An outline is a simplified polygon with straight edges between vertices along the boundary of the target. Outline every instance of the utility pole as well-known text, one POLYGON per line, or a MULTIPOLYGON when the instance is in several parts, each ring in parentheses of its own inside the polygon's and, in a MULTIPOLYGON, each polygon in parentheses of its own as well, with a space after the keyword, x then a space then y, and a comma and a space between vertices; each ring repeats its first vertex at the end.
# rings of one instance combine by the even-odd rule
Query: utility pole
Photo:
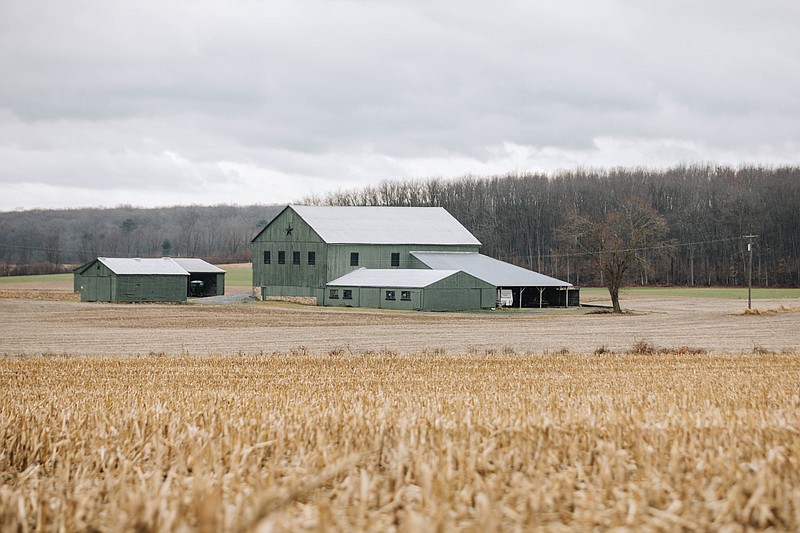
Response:
POLYGON ((748 269, 748 310, 751 309, 751 301, 752 279, 752 268, 753 250, 752 248, 753 240, 759 236, 751 234, 742 237, 748 239, 749 266, 748 269))

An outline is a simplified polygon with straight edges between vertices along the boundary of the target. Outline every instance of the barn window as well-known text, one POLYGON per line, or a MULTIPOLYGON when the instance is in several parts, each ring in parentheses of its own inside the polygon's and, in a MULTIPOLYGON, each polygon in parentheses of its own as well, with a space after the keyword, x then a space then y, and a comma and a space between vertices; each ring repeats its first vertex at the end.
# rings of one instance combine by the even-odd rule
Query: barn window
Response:
POLYGON ((411 291, 401 291, 401 300, 408 301, 412 300, 411 299, 411 291))
POLYGON ((308 254, 307 259, 308 265, 315 265, 315 251, 309 251, 308 254))
POLYGON ((343 292, 343 299, 351 300, 352 298, 352 290, 350 289, 344 289, 343 292))
POLYGON ((264 251, 263 254, 263 263, 266 264, 270 264, 271 262, 271 252, 269 251, 264 251))
POLYGON ((396 299, 395 296, 395 291, 393 290, 387 290, 385 294, 385 299, 388 300, 392 300, 392 301, 396 299))
POLYGON ((358 266, 359 264, 359 253, 357 252, 351 252, 350 257, 350 266, 358 266))
POLYGON ((299 251, 294 251, 293 254, 293 265, 300 265, 301 263, 301 255, 299 251))
POLYGON ((330 299, 339 299, 339 293, 338 289, 330 289, 329 296, 330 299))
POLYGON ((278 264, 285 264, 285 251, 278 251, 278 264))
POLYGON ((396 253, 391 253, 391 266, 394 267, 399 267, 400 263, 400 254, 395 252, 396 253))

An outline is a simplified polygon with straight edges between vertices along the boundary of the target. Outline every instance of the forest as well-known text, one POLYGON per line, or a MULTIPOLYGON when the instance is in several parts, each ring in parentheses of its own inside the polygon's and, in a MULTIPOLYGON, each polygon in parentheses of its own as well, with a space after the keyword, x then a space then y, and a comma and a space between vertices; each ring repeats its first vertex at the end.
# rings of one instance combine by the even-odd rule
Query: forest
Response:
POLYGON ((37 274, 68 271, 97 257, 201 257, 213 263, 231 263, 250 262, 250 239, 280 211, 281 206, 256 205, 252 206, 201 206, 194 205, 159 208, 139 208, 128 206, 101 209, 27 210, 0 213, 0 275, 37 274))
MULTIPOLYGON (((562 231, 574 216, 601 220, 633 196, 648 204, 664 218, 669 231, 660 246, 638 251, 645 260, 628 271, 628 283, 642 285, 720 286, 747 285, 748 263, 748 234, 753 236, 753 286, 800 287, 800 167, 726 166, 710 165, 682 165, 659 170, 641 168, 577 169, 550 174, 522 173, 488 177, 465 176, 453 179, 389 180, 374 186, 299 199, 298 203, 325 205, 443 206, 483 243, 482 253, 583 286, 604 284, 589 252, 576 251, 562 231)), ((250 261, 249 240, 283 207, 274 205, 253 206, 186 206, 143 210, 128 206, 108 209, 37 210, 0 213, 0 269, 4 275, 52 271, 84 262, 98 256, 147 257, 166 255, 200 257, 219 263, 250 261)))
POLYGON ((604 285, 590 254, 575 252, 560 230, 568 225, 569 217, 580 216, 600 220, 631 197, 640 198, 664 217, 669 229, 662 249, 642 250, 642 256, 653 258, 629 272, 629 282, 644 285, 719 286, 747 284, 748 252, 746 235, 758 235, 753 241, 753 284, 759 286, 779 286, 794 287, 800 285, 800 167, 775 167, 745 166, 736 168, 716 165, 681 166, 663 170, 632 168, 564 171, 553 175, 530 173, 481 178, 467 177, 454 180, 387 181, 375 187, 339 192, 320 198, 306 198, 305 203, 349 205, 443 206, 483 242, 482 253, 583 286, 604 285))

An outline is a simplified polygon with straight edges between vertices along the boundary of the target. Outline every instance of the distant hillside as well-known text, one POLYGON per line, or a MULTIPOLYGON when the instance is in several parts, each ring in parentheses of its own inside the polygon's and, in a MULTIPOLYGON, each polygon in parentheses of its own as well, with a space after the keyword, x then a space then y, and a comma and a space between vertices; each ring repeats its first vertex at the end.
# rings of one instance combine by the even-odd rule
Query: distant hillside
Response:
POLYGON ((249 262, 251 255, 249 241, 283 206, 268 205, 238 206, 183 206, 145 209, 127 206, 105 209, 34 210, 7 212, 0 212, 0 274, 5 275, 57 272, 64 265, 80 264, 99 256, 138 257, 158 257, 163 255, 201 257, 217 263, 249 262))

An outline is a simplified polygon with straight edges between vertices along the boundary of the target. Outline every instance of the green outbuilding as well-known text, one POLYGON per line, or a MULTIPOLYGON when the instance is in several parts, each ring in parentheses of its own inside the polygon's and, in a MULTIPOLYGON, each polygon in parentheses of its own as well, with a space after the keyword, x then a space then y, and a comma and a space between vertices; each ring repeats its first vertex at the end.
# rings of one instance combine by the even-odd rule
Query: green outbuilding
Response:
POLYGON ((462 271, 454 270, 408 269, 369 269, 361 268, 328 283, 324 304, 331 306, 353 306, 392 309, 438 311, 454 311, 473 310, 495 306, 495 288, 490 284, 462 271))
POLYGON ((225 271, 199 259, 188 258, 174 259, 168 257, 160 258, 110 258, 100 257, 74 270, 74 289, 81 294, 81 301, 88 302, 170 302, 181 303, 186 302, 188 296, 214 296, 224 293, 224 277, 225 271))

